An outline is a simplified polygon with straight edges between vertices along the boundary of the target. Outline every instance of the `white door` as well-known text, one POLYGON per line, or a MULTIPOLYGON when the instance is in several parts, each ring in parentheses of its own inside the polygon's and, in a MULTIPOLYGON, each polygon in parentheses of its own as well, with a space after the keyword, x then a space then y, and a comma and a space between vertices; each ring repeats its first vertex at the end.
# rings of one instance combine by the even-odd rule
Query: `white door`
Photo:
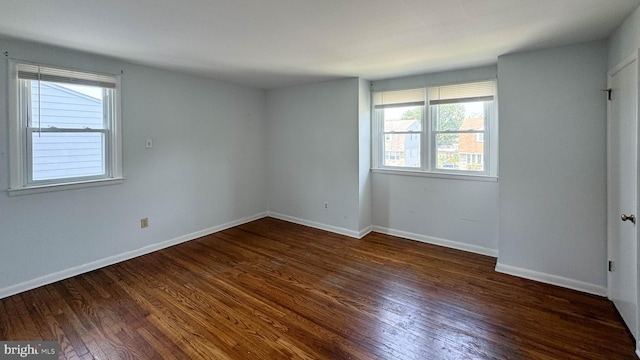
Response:
POLYGON ((614 303, 636 340, 638 339, 638 310, 637 231, 636 219, 637 215, 638 159, 637 82, 637 61, 635 56, 609 72, 610 101, 608 101, 609 120, 608 199, 608 253, 610 269, 608 279, 608 287, 609 297, 614 303))

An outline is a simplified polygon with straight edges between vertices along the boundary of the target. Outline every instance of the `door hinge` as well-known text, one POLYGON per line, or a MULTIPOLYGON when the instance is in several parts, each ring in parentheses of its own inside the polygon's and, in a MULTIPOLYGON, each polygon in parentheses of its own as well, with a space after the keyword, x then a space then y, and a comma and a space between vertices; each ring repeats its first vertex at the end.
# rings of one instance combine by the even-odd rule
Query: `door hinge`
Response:
POLYGON ((611 272, 612 270, 613 265, 611 264, 613 264, 611 260, 609 260, 608 263, 608 271, 611 272))
POLYGON ((610 102, 612 99, 612 89, 610 88, 606 89, 601 90, 607 92, 607 98, 610 102))

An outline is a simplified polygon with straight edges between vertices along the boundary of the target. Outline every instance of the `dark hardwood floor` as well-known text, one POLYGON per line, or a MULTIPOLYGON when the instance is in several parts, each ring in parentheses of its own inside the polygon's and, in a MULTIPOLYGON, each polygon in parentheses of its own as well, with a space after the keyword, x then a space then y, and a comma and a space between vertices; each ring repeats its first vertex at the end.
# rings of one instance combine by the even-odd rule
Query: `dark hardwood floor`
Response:
POLYGON ((358 240, 269 218, 265 218, 189 242, 0 300, 0 340, 58 340, 61 344, 62 358, 73 359, 504 359, 635 359, 633 340, 611 303, 603 298, 496 273, 493 258, 373 233, 358 240))

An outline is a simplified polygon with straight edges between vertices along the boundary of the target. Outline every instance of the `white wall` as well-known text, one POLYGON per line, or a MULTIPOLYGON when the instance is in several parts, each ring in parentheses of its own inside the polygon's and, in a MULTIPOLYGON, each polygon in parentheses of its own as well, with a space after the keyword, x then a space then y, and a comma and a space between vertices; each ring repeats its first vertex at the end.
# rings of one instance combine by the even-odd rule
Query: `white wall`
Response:
MULTIPOLYGON (((266 213, 265 118, 265 91, 137 66, 86 54, 13 41, 0 40, 0 50, 11 58, 85 70, 118 74, 122 71, 123 161, 124 183, 119 185, 10 197, 3 190, 0 194, 0 297, 97 267, 178 241, 183 241, 266 213), (149 217, 150 228, 140 230, 141 217, 149 217), (154 138, 154 149, 145 149, 145 138, 154 138)), ((0 66, 0 133, 0 190, 8 188, 7 101, 7 61, 2 60, 0 66)))
POLYGON ((501 56, 498 60, 500 133, 499 242, 498 270, 599 294, 604 296, 606 282, 606 98, 602 90, 606 85, 607 48, 605 42, 593 42, 538 51, 501 56))
POLYGON ((607 69, 610 69, 614 67, 623 60, 629 56, 635 54, 640 46, 640 7, 638 7, 623 23, 609 39, 608 65, 607 69))
MULTIPOLYGON (((372 211, 374 230, 417 240, 435 243, 493 256, 497 256, 498 236, 498 182, 492 182, 397 175, 372 173, 372 211)), ((493 66, 479 68, 376 81, 372 83, 373 89, 377 91, 398 89, 496 78, 497 68, 493 66)))
POLYGON ((346 79, 267 91, 267 115, 268 209, 271 216, 309 225, 352 236, 358 236, 360 231, 359 184, 359 82, 357 78, 346 79), (329 205, 328 210, 323 207, 325 200, 329 205))
POLYGON ((358 156, 359 160, 359 231, 361 237, 371 230, 372 222, 372 214, 371 170, 371 121, 370 82, 362 79, 359 79, 359 116, 358 131, 359 141, 358 139, 359 152, 358 156))

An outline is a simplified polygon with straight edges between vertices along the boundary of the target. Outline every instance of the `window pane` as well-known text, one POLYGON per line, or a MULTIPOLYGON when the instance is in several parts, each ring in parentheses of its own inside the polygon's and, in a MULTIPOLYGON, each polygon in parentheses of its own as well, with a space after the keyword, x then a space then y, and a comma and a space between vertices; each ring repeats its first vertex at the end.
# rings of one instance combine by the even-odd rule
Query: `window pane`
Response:
POLYGON ((29 81, 31 89, 31 127, 38 127, 45 128, 50 127, 79 129, 83 128, 104 129, 103 104, 103 88, 83 85, 75 85, 40 81, 29 81))
POLYGON ((436 134, 436 149, 437 169, 446 169, 484 172, 484 142, 478 140, 477 133, 463 133, 461 134, 436 134))
POLYGON ((32 135, 33 181, 57 179, 72 177, 83 177, 105 175, 105 137, 103 133, 40 133, 34 132, 32 135))
POLYGON ((421 134, 385 134, 384 149, 384 165, 387 166, 410 167, 420 167, 421 134))
POLYGON ((411 106, 407 107, 395 107, 387 108, 380 110, 384 112, 384 132, 398 132, 421 131, 424 107, 422 106, 411 106))
POLYGON ((479 130, 485 130, 485 115, 484 111, 486 102, 478 101, 480 102, 473 102, 433 105, 430 106, 434 122, 434 130, 439 131, 479 130))

